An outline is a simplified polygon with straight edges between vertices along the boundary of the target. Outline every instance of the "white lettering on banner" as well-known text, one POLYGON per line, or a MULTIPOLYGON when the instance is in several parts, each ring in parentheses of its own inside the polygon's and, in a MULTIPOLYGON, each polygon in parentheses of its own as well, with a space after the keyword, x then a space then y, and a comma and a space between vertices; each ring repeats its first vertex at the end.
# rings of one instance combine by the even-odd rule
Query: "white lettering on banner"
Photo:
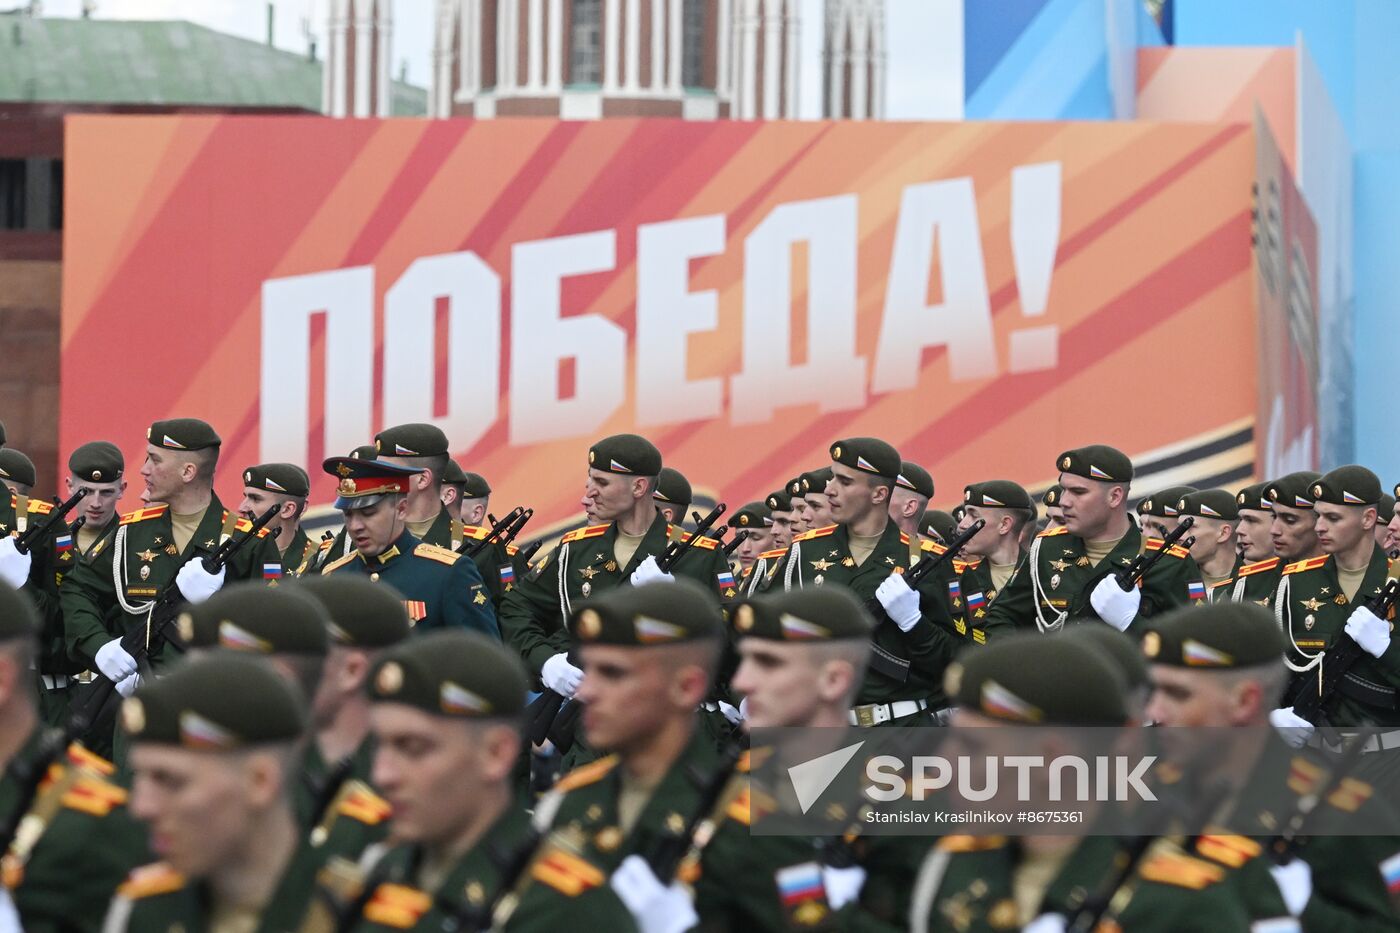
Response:
POLYGON ((639 226, 637 241, 636 380, 636 420, 639 427, 721 417, 724 389, 720 379, 687 380, 687 338, 692 333, 716 330, 718 322, 718 293, 714 290, 689 292, 690 260, 720 254, 724 251, 725 217, 714 215, 639 226))
POLYGON ((501 344, 501 283, 498 275, 474 253, 462 252, 417 259, 385 294, 383 416, 386 425, 414 422, 435 423, 460 448, 470 447, 480 439, 497 419, 501 344), (447 411, 444 417, 434 418, 436 299, 448 298, 447 411))
POLYGON ((265 281, 262 289, 260 404, 261 461, 303 463, 308 461, 310 378, 310 321, 313 314, 325 313, 324 450, 343 454, 371 437, 374 301, 374 268, 356 267, 265 281))

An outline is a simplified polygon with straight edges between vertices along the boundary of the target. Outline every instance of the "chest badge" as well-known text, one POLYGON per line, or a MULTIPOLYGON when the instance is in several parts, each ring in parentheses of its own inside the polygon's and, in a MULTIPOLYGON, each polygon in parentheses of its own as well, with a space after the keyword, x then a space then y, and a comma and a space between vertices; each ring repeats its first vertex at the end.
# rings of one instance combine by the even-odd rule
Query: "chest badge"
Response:
POLYGON ((1052 591, 1058 588, 1062 581, 1061 575, 1057 573, 1052 575, 1050 582, 1052 591))
POLYGON ((159 554, 148 549, 138 553, 135 555, 144 562, 148 563, 154 560, 159 554))
POLYGON ((586 580, 584 581, 581 587, 581 595, 585 598, 590 597, 592 590, 592 584, 586 580))
POLYGON ((811 562, 813 568, 819 572, 824 572, 835 565, 824 559, 819 559, 811 562))
POLYGON ((151 574, 151 567, 147 564, 142 564, 139 570, 139 576, 142 581, 148 580, 151 574))
POLYGON ((1306 630, 1311 631, 1316 623, 1316 617, 1311 612, 1304 617, 1304 625, 1306 630))
POLYGON ((1311 612, 1315 612, 1321 608, 1324 604, 1320 601, 1314 598, 1312 599, 1305 600, 1300 604, 1302 605, 1311 612))

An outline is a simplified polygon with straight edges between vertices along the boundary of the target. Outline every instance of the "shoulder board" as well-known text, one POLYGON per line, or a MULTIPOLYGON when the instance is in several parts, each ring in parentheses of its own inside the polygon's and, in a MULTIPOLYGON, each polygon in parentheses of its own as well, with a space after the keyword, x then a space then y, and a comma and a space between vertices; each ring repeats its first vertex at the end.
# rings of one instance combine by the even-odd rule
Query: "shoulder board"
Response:
MULTIPOLYGON (((235 525, 235 531, 248 532, 253 528, 253 522, 245 518, 239 518, 235 525)), ((258 531, 257 536, 260 538, 266 538, 269 532, 268 528, 264 527, 258 531)), ((227 517, 227 510, 225 510, 225 520, 227 517)))
POLYGON ((322 552, 328 551, 334 546, 334 538, 325 538, 320 544, 318 550, 322 552))
POLYGON ((99 817, 108 815, 114 808, 124 805, 128 798, 128 791, 97 776, 83 775, 77 779, 61 798, 61 803, 64 807, 99 817))
POLYGON ((752 820, 750 790, 746 780, 743 788, 726 807, 726 817, 744 826, 750 826, 752 820))
POLYGON ((1049 528, 1037 534, 1036 537, 1042 538, 1068 534, 1068 528, 1062 525, 1052 529, 1049 528))
POLYGON ((948 550, 945 546, 930 540, 924 540, 921 544, 921 551, 926 552, 930 552, 936 555, 942 555, 948 550))
POLYGON ((505 549, 508 555, 513 557, 519 553, 519 548, 512 544, 508 544, 505 549))
POLYGON ((461 555, 449 549, 426 543, 421 543, 415 547, 413 552, 415 556, 428 558, 450 566, 454 565, 459 559, 461 555))
POLYGON ((393 811, 388 801, 376 794, 369 786, 357 781, 355 786, 340 802, 336 810, 339 814, 355 820, 366 825, 377 825, 388 819, 393 811))
POLYGON ((803 541, 831 535, 836 531, 839 525, 833 524, 824 527, 810 530, 795 537, 793 541, 803 541))
POLYGON ((75 742, 69 745, 66 751, 67 758, 72 765, 86 768, 100 775, 111 775, 116 771, 113 763, 75 742))
POLYGON ((404 884, 380 883, 364 906, 364 917, 378 926, 400 929, 410 929, 416 927, 420 918, 433 907, 433 897, 419 890, 404 884))
POLYGON ((323 575, 329 574, 355 559, 359 556, 359 552, 352 549, 351 553, 345 555, 328 564, 322 568, 321 573, 323 575))
POLYGON ((783 557, 790 550, 786 547, 783 547, 764 552, 758 555, 758 559, 777 559, 783 557))
POLYGON ((489 535, 490 529, 484 526, 465 525, 463 529, 464 538, 475 540, 483 540, 489 535))
POLYGON ((167 863, 160 862, 134 869, 117 891, 118 896, 135 899, 173 892, 184 887, 186 883, 185 877, 167 863))
POLYGON ((907 533, 901 532, 900 537, 901 544, 908 546, 911 540, 907 533))
POLYGON ((939 850, 954 853, 962 853, 993 850, 1003 848, 1008 844, 1008 837, 1001 836, 950 835, 942 838, 936 845, 939 850))
POLYGON ((688 538, 690 544, 696 547, 707 550, 717 550, 719 543, 716 539, 705 536, 702 536, 697 539, 692 536, 688 538))
POLYGON ((1244 836, 1207 834, 1198 838, 1195 847, 1197 853, 1206 858, 1233 868, 1239 868, 1262 853, 1262 848, 1256 841, 1244 836))
POLYGON ((1254 562, 1241 566, 1236 577, 1243 577, 1272 570, 1280 565, 1282 559, 1278 557, 1274 557, 1265 560, 1254 562))
POLYGON ((1355 812, 1374 792, 1374 788, 1369 783, 1353 778, 1348 777, 1343 779, 1334 791, 1328 795, 1327 802, 1334 808, 1348 812, 1355 812))
POLYGON ((555 845, 534 861, 530 869, 532 878, 570 897, 576 897, 591 889, 607 884, 608 874, 583 858, 555 845))
MULTIPOLYGON (((1145 550, 1152 551, 1160 551, 1164 543, 1164 539, 1156 538, 1147 538, 1144 543, 1145 550)), ((1189 551, 1178 545, 1174 545, 1166 552, 1171 556, 1179 558, 1184 558, 1189 556, 1189 551)))
POLYGON ((127 513, 120 518, 120 525, 126 525, 143 521, 158 517, 163 514, 169 507, 164 504, 140 509, 127 513))
POLYGON ((1322 567, 1329 559, 1328 555, 1320 556, 1291 563, 1285 566, 1282 574, 1286 575, 1313 570, 1322 567))
POLYGON ((1210 589, 1212 590, 1230 586, 1236 582, 1235 578, 1227 578, 1219 582, 1210 585, 1210 589))
POLYGON ((30 498, 28 505, 28 512, 31 514, 48 514, 52 512, 54 508, 53 504, 44 500, 35 498, 30 498))
POLYGON ((561 539, 561 544, 568 543, 577 540, 595 537, 605 534, 612 524, 610 523, 595 525, 585 526, 566 533, 561 539))
POLYGON ((615 755, 610 755, 596 761, 573 770, 563 775, 554 786, 554 790, 569 791, 599 781, 617 766, 619 758, 615 755))
POLYGON ((969 570, 974 570, 981 566, 981 558, 970 562, 955 559, 953 563, 954 569, 956 573, 960 574, 969 570))
POLYGON ((1139 870, 1139 875, 1145 880, 1198 890, 1219 882, 1224 879, 1226 873, 1223 867, 1204 860, 1181 854, 1164 853, 1147 858, 1139 870))

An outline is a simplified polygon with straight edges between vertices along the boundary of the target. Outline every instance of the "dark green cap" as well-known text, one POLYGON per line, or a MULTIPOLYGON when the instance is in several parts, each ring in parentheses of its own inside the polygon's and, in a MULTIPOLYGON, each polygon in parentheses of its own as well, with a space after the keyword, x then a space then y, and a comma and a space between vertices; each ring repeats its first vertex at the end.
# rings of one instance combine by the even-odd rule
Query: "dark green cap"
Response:
POLYGON ((941 539, 942 543, 948 544, 956 537, 958 520, 949 512, 935 509, 926 509, 920 520, 919 527, 919 532, 926 537, 941 539))
POLYGON ((1312 509, 1314 505, 1312 487, 1322 475, 1313 471, 1298 471, 1270 481, 1265 488, 1265 496, 1271 503, 1298 509, 1312 509))
POLYGON ((771 511, 780 512, 786 512, 791 511, 791 496, 784 490, 780 490, 769 494, 765 499, 765 503, 771 511))
POLYGON ((198 450, 221 446, 221 439, 210 425, 202 420, 189 418, 180 418, 154 422, 148 429, 147 438, 149 443, 160 448, 176 450, 198 450))
POLYGON ((904 463, 895 448, 883 440, 869 437, 856 437, 836 441, 829 448, 831 458, 834 462, 895 482, 904 463))
POLYGON ((1060 472, 1104 482, 1127 483, 1133 479, 1133 466, 1130 459, 1122 452, 1110 446, 1096 444, 1063 452, 1056 460, 1060 472))
POLYGON ((824 494, 826 486, 832 478, 832 471, 829 466, 816 470, 805 472, 800 477, 804 496, 814 494, 824 494))
POLYGON ((687 578, 679 577, 673 582, 654 583, 636 587, 620 587, 607 591, 578 605, 571 617, 569 628, 575 638, 583 644, 604 644, 622 646, 655 647, 673 644, 718 639, 723 636, 724 622, 717 597, 710 590, 687 578))
POLYGON ((1180 667, 1230 669, 1278 663, 1286 650, 1285 640, 1272 613, 1255 603, 1222 602, 1178 610, 1149 620, 1141 642, 1143 654, 1150 663, 1180 667))
POLYGON ((1383 493, 1380 498, 1377 508, 1378 512, 1378 522, 1381 524, 1387 524, 1392 520, 1396 503, 1396 498, 1388 493, 1383 493))
POLYGON ((1085 639, 1025 634, 1009 636, 963 654, 946 669, 944 689, 956 705, 993 718, 1019 723, 1070 725, 1122 725, 1127 721, 1126 684, 1116 664, 1103 651, 1085 639))
POLYGON ((282 589, 306 594, 319 603, 326 614, 327 633, 331 644, 352 648, 377 649, 400 643, 409 637, 411 627, 402 597, 393 587, 385 583, 375 583, 361 575, 333 574, 328 576, 303 577, 282 589))
POLYGON ((373 444, 359 446, 353 449, 348 456, 355 459, 366 460, 373 460, 377 459, 377 452, 373 444))
POLYGON ((966 507, 960 503, 952 508, 949 513, 953 519, 954 523, 960 525, 966 512, 966 507))
POLYGON ((1064 637, 1082 639, 1099 649, 1115 663, 1130 691, 1150 686, 1149 669, 1139 644, 1135 639, 1107 625, 1084 624, 1068 626, 1064 631, 1064 637))
POLYGON ((739 530, 768 527, 773 524, 770 509, 765 502, 752 502, 744 505, 731 516, 728 523, 730 527, 739 530))
POLYGON ((802 498, 804 494, 801 474, 786 483, 784 488, 790 498, 795 499, 802 498))
POLYGON ((443 431, 434 425, 423 423, 408 423, 387 428, 375 435, 375 447, 378 457, 431 457, 448 455, 449 449, 448 439, 443 431))
POLYGON ((672 504, 687 506, 693 501, 691 485, 684 475, 671 467, 662 467, 659 473, 653 499, 672 504))
POLYGON ((901 461, 900 473, 895 477, 896 486, 904 488, 926 499, 931 499, 934 494, 935 485, 932 477, 927 470, 917 464, 910 461, 901 461))
POLYGON ((1379 502, 1382 491, 1380 481, 1376 474, 1364 466, 1356 465, 1346 465, 1330 471, 1315 481, 1311 488, 1311 495, 1314 501, 1337 505, 1374 506, 1379 502))
POLYGON ((662 468, 662 458, 658 449, 647 439, 635 434, 619 434, 607 437, 597 442, 589 449, 588 458, 590 468, 623 475, 650 476, 659 476, 662 468))
POLYGON ((449 459, 442 478, 443 485, 462 486, 466 481, 466 474, 458 463, 454 460, 449 459))
POLYGON ((1236 501, 1237 511, 1255 511, 1272 512, 1271 505, 1267 496, 1268 480, 1244 487, 1236 493, 1236 501))
POLYGON ((270 463, 253 466, 244 470, 243 479, 245 487, 252 487, 297 498, 307 498, 310 490, 310 481, 306 472, 299 466, 289 463, 270 463))
POLYGON ((18 449, 11 447, 0 448, 0 479, 8 480, 15 483, 30 487, 35 485, 37 480, 35 467, 31 459, 18 449))
POLYGON ((1179 515, 1217 519, 1227 521, 1235 521, 1239 518, 1236 497, 1226 490, 1220 489, 1209 489, 1188 493, 1176 502, 1179 515))
POLYGON ((1056 483, 1046 490, 1042 497, 1042 504, 1047 507, 1054 507, 1060 505, 1061 500, 1063 493, 1063 487, 1056 483))
POLYGON ((868 640, 874 628, 874 620, 856 597, 847 588, 829 586, 763 595, 741 603, 732 610, 730 615, 737 636, 789 642, 825 642, 839 640, 868 640))
POLYGON ((1136 508, 1136 514, 1167 518, 1176 517, 1180 514, 1179 503, 1183 497, 1196 491, 1196 487, 1187 485, 1176 485, 1166 487, 1140 500, 1136 508))
POLYGON ((116 482, 122 478, 124 471, 124 458, 120 449, 113 443, 106 441, 94 441, 82 445, 73 451, 68 461, 68 465, 71 475, 77 479, 99 483, 116 482))
POLYGON ((485 478, 479 474, 472 472, 464 472, 465 480, 463 484, 463 499, 485 498, 491 495, 492 490, 485 478))
POLYGON ((306 711, 296 687, 261 659, 232 652, 218 652, 175 665, 166 676, 147 681, 135 695, 122 703, 121 725, 133 742, 175 745, 198 751, 229 751, 262 744, 292 742, 300 737, 307 726, 306 711))
POLYGON ((0 641, 5 641, 36 638, 40 632, 38 616, 30 599, 4 582, 0 582, 0 641))
POLYGON ((323 656, 327 653, 329 617, 322 605, 300 587, 270 587, 257 582, 243 582, 228 585, 203 602, 186 606, 177 619, 180 638, 191 648, 218 648, 260 654, 323 656))
POLYGON ((969 506, 1017 509, 1033 511, 1033 504, 1027 491, 1018 484, 1007 480, 992 480, 967 485, 964 490, 964 504, 969 506))
POLYGON ((499 641, 471 631, 449 630, 424 633, 389 649, 374 666, 368 680, 370 697, 374 702, 401 703, 435 715, 466 719, 514 718, 523 712, 529 685, 518 653, 504 647, 499 641))

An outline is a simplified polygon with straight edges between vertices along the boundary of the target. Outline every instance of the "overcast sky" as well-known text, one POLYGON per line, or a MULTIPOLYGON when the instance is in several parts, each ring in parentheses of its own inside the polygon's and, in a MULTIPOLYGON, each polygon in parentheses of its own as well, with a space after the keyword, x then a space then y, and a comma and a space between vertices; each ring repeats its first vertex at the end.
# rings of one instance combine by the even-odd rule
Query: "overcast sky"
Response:
MULTIPOLYGON (((886 0, 889 60, 887 96, 888 117, 899 119, 953 119, 961 114, 961 0, 886 0)), ((267 3, 260 0, 96 0, 96 17, 126 19, 184 19, 259 41, 266 39, 267 3)), ((394 69, 405 66, 411 82, 425 87, 429 84, 434 0, 395 0, 394 69)), ((801 114, 806 118, 820 117, 820 61, 823 0, 801 0, 802 55, 801 114)), ((323 51, 327 0, 274 0, 276 46, 301 53, 307 49, 306 27, 319 37, 323 51)), ((45 16, 79 16, 84 0, 42 0, 45 16)), ((4 6, 21 6, 24 0, 8 0, 4 6)))

